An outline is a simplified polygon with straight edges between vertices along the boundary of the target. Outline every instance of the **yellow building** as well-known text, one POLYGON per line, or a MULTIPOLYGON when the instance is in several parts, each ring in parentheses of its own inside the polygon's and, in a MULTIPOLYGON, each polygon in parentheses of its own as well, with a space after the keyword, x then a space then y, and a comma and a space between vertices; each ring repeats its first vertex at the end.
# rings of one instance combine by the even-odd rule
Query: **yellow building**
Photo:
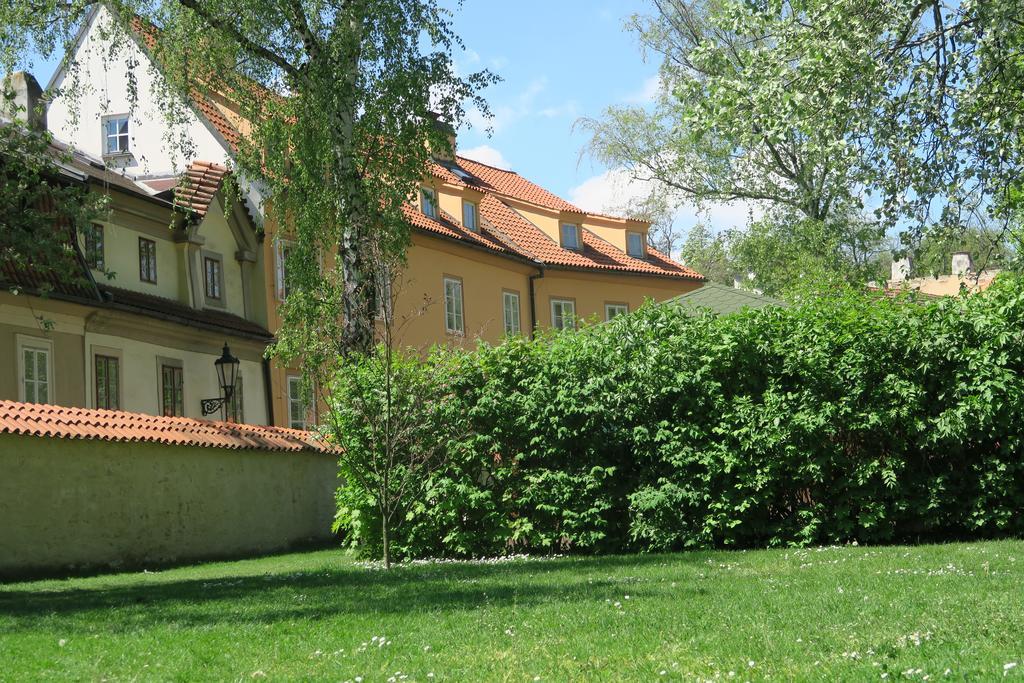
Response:
MULTIPOLYGON (((534 328, 564 328, 607 319, 634 309, 647 300, 663 301, 701 286, 705 278, 647 245, 649 223, 588 213, 514 173, 458 156, 451 160, 434 160, 419 190, 418 202, 406 208, 413 235, 404 270, 395 275, 393 312, 398 345, 424 350, 435 344, 474 345, 478 339, 499 344, 508 334, 530 334, 534 328)), ((274 331, 281 324, 275 309, 283 300, 289 236, 267 225, 265 245, 266 280, 277 284, 268 293, 269 326, 274 331)), ((297 397, 301 370, 274 368, 275 414, 292 415, 296 426, 303 424, 297 397)))

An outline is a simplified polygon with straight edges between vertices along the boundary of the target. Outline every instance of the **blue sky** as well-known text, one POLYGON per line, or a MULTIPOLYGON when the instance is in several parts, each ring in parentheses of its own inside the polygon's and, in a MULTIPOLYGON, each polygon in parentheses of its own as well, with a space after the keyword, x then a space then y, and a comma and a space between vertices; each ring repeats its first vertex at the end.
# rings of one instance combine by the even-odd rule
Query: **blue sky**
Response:
POLYGON ((622 26, 631 13, 648 11, 648 3, 638 0, 525 0, 518 2, 494 2, 490 0, 467 0, 455 13, 455 29, 465 42, 467 52, 457 58, 460 69, 467 71, 486 66, 505 80, 484 93, 495 115, 493 136, 488 138, 480 128, 460 131, 459 146, 463 151, 486 146, 496 150, 512 169, 566 198, 572 189, 604 170, 579 153, 587 143, 586 132, 572 129, 579 116, 598 116, 608 105, 641 99, 656 80, 657 62, 644 63, 636 37, 622 26))

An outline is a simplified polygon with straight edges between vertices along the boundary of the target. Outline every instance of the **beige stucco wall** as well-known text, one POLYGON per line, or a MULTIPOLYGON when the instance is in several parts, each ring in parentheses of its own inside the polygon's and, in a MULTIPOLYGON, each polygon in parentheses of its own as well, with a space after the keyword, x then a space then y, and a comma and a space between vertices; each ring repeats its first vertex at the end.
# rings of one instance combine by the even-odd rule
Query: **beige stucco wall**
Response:
MULTIPOLYGON (((244 304, 241 267, 235 256, 239 246, 227 222, 222 208, 219 202, 214 202, 200 226, 199 234, 206 240, 201 251, 214 253, 222 257, 224 288, 224 306, 206 305, 206 307, 229 312, 244 318, 246 314, 244 304)), ((201 272, 205 265, 200 254, 198 266, 201 272)), ((201 303, 204 298, 205 290, 198 292, 201 303)), ((201 285, 206 281, 200 279, 201 285)))
POLYGON ((227 557, 276 551, 305 542, 330 540, 337 469, 335 458, 324 454, 248 451, 0 434, 0 575, 26 574, 92 567, 115 567, 176 562, 213 557, 227 557))
POLYGON ((20 400, 17 344, 19 338, 42 341, 52 348, 52 403, 67 406, 95 407, 94 356, 98 353, 118 357, 121 364, 120 407, 125 410, 153 414, 161 414, 159 391, 160 358, 180 362, 184 375, 184 416, 202 418, 200 399, 217 397, 220 393, 214 362, 219 356, 226 340, 240 361, 239 373, 242 378, 243 421, 252 424, 268 424, 266 395, 262 364, 263 343, 142 316, 31 296, 15 296, 0 290, 0 399, 20 400), (35 316, 43 317, 52 327, 48 330, 35 316))

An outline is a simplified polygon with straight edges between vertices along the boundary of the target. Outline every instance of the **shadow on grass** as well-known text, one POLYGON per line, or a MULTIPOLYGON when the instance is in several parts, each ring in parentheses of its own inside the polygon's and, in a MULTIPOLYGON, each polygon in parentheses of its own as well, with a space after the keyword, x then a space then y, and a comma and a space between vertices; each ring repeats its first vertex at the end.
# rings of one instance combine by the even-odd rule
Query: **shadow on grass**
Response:
MULTIPOLYGON (((621 581, 601 574, 668 563, 667 555, 587 557, 585 564, 577 558, 498 564, 447 564, 400 566, 390 571, 351 567, 200 579, 150 581, 121 586, 56 590, 0 590, 0 619, 16 630, 58 618, 62 629, 94 629, 99 619, 110 632, 170 623, 186 626, 205 626, 223 624, 269 624, 296 619, 315 620, 350 614, 389 614, 467 610, 483 607, 529 606, 555 602, 601 601, 621 591, 621 581)), ((671 564, 682 566, 705 563, 706 553, 671 556, 671 564)), ((655 595, 662 589, 655 582, 630 587, 631 593, 655 595)))

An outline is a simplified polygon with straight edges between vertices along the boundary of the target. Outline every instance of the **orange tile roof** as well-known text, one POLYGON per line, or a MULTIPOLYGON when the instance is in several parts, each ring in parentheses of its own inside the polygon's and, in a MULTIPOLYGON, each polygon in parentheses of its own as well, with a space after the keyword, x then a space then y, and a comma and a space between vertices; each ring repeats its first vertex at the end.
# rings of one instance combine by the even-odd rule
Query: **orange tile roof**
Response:
POLYGON ((311 432, 285 428, 211 421, 180 417, 162 417, 122 411, 77 408, 1 400, 0 405, 0 433, 45 437, 127 442, 144 442, 186 446, 213 447, 241 450, 336 453, 336 449, 311 432))
POLYGON ((582 214, 586 213, 581 209, 517 174, 513 171, 496 168, 458 155, 456 158, 460 167, 482 181, 496 193, 556 210, 565 211, 582 214))
POLYGON ((416 207, 410 204, 405 204, 402 211, 413 227, 447 237, 469 242, 506 254, 516 254, 516 252, 489 231, 482 229, 478 232, 474 232, 465 228, 446 212, 442 211, 439 219, 433 219, 424 214, 416 207))
POLYGON ((496 197, 488 194, 480 203, 480 211, 483 218, 517 245, 520 251, 548 265, 587 269, 608 270, 666 276, 697 280, 705 280, 700 274, 669 259, 659 252, 649 247, 647 259, 634 258, 587 230, 582 230, 584 248, 580 252, 563 248, 536 226, 496 197))
POLYGON ((213 198, 220 189, 224 180, 230 172, 225 166, 211 162, 195 160, 191 163, 174 191, 176 205, 192 210, 201 217, 205 217, 213 198))

